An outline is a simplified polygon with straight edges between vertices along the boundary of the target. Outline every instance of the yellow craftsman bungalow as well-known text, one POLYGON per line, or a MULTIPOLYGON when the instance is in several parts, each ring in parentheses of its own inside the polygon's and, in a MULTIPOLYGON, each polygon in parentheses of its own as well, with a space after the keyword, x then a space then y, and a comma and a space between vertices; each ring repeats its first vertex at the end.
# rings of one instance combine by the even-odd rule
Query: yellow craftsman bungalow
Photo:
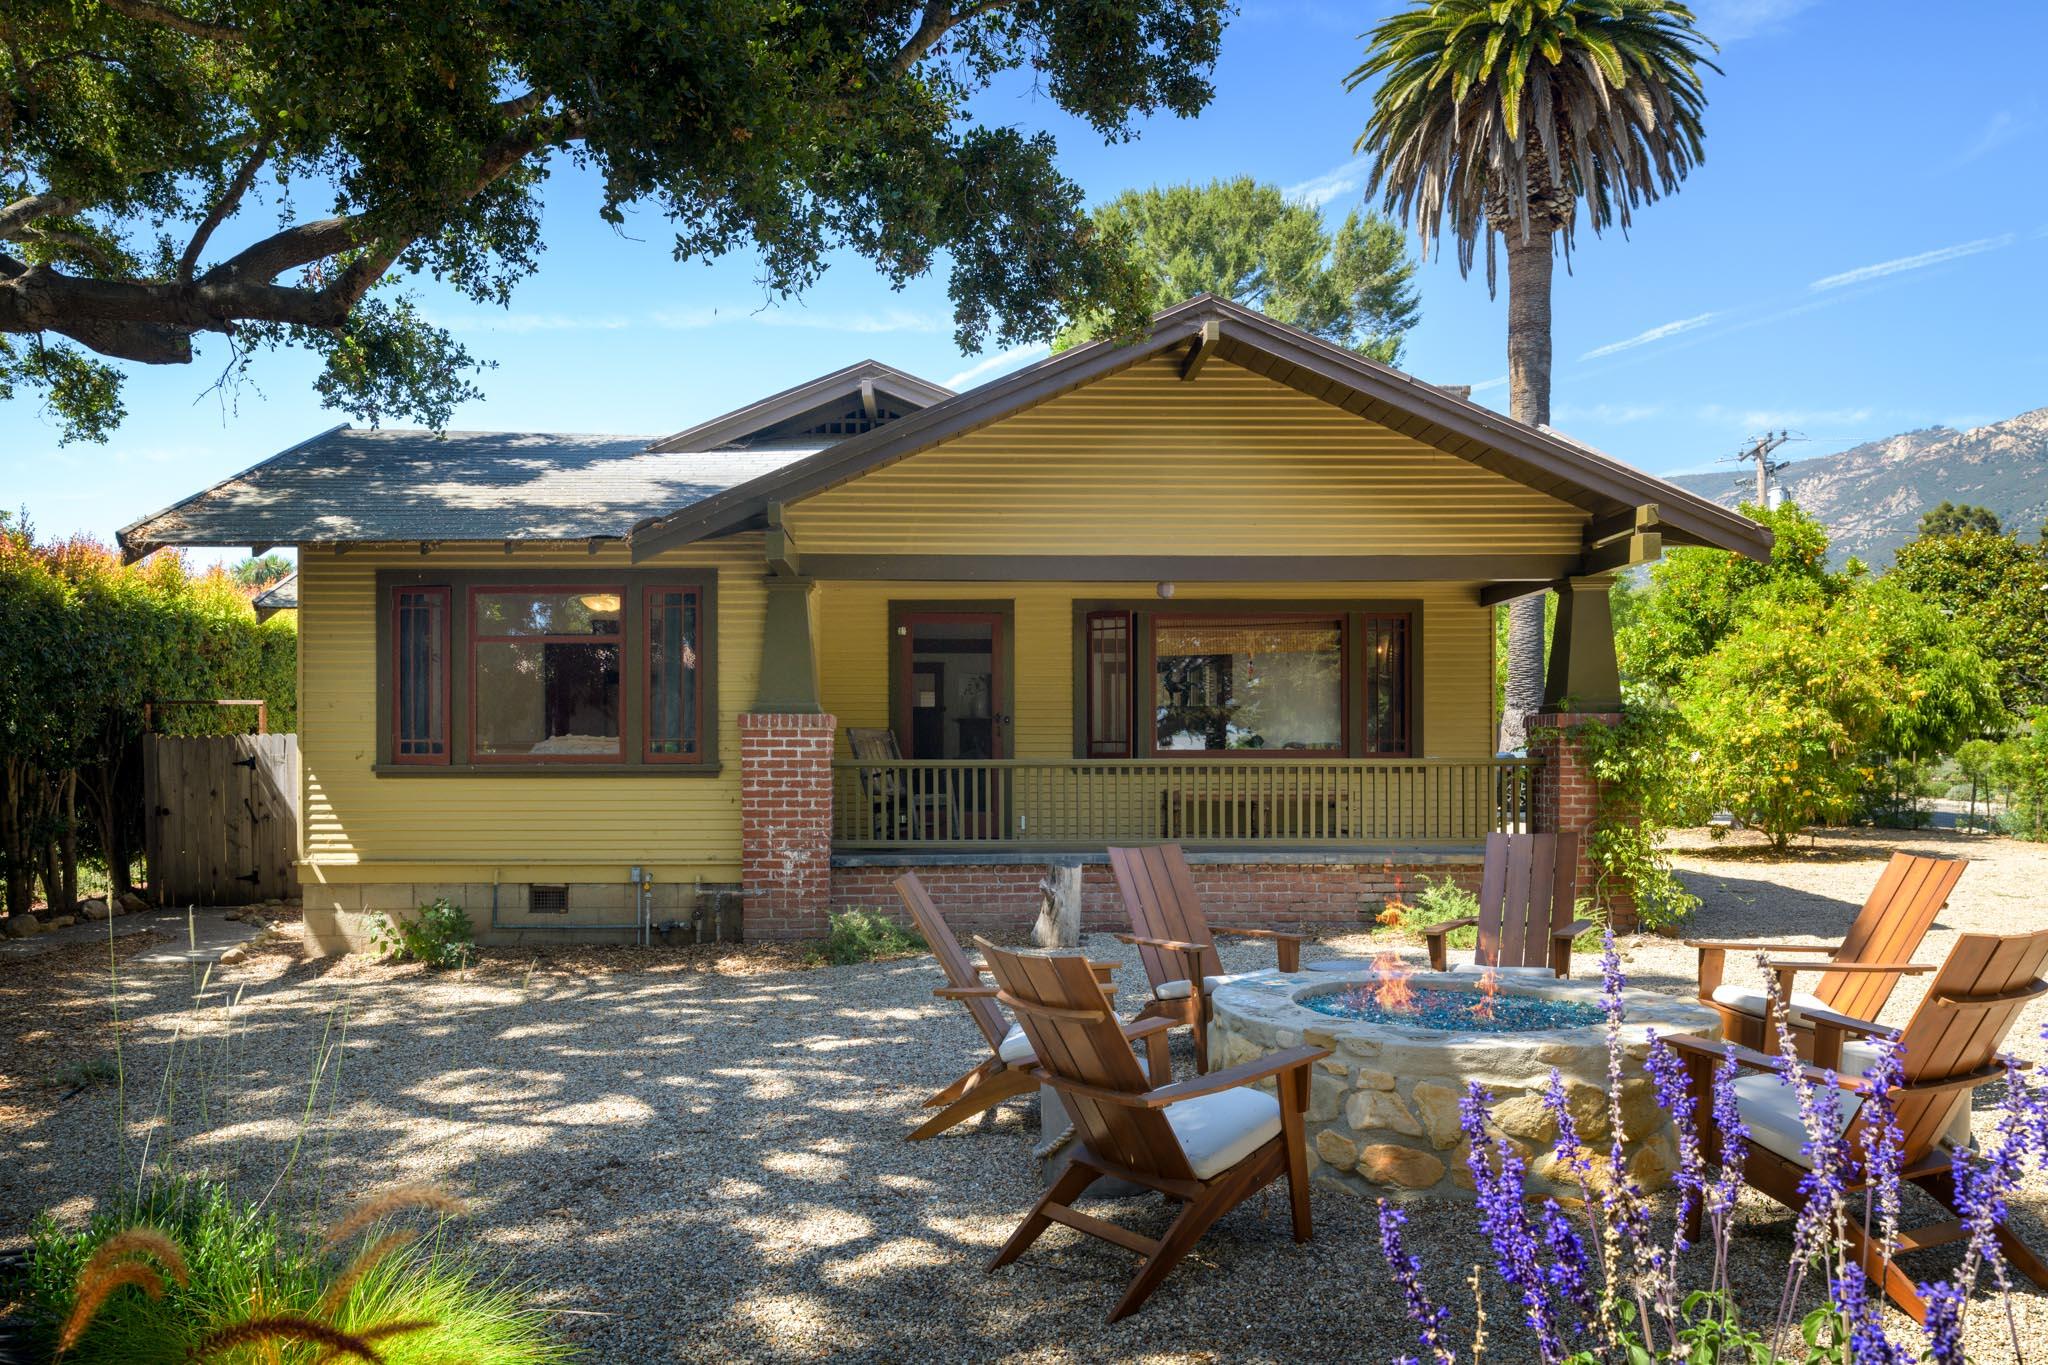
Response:
POLYGON ((1619 702, 1606 593, 1613 574, 1676 543, 1766 556, 1767 530, 1548 430, 1528 426, 1227 302, 1204 296, 1163 313, 1136 343, 1085 345, 961 395, 866 361, 666 438, 333 429, 121 532, 130 556, 173 545, 295 545, 299 556, 301 879, 311 933, 334 947, 359 940, 368 915, 446 896, 467 908, 486 937, 785 937, 818 933, 831 908, 888 904, 887 879, 913 864, 947 912, 999 933, 1029 922, 1048 864, 1081 864, 1088 922, 1120 920, 1103 863, 1106 844, 1174 840, 1186 845, 1218 923, 1354 925, 1416 872, 1470 872, 1488 830, 1583 824, 1589 801, 1568 728, 1552 719, 1526 757, 1494 753, 1493 606, 1545 588, 1560 594, 1547 693, 1551 712, 1612 713, 1619 702))

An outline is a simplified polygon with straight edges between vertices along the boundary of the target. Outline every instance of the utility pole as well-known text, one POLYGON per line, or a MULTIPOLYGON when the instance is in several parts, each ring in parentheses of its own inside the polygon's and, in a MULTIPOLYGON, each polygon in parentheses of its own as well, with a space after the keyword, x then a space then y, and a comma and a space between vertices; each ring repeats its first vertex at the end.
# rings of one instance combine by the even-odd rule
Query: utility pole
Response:
MULTIPOLYGON (((1787 462, 1770 460, 1770 453, 1790 439, 1788 431, 1773 432, 1766 431, 1762 436, 1752 438, 1748 447, 1727 458, 1741 464, 1755 463, 1756 503, 1760 508, 1769 509, 1768 490, 1771 478, 1787 466, 1787 462)), ((1738 477, 1738 484, 1748 479, 1746 474, 1738 477)))

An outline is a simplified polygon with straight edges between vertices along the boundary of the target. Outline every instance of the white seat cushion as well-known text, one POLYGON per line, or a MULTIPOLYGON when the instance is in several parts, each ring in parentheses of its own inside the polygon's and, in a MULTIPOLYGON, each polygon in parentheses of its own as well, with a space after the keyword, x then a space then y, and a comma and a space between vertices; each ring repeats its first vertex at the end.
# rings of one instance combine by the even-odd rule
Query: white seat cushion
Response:
POLYGON ((1221 1175, 1281 1132, 1281 1114, 1277 1099, 1247 1085, 1187 1100, 1170 1106, 1164 1112, 1197 1179, 1208 1180, 1221 1175))
MULTIPOLYGON (((1777 1073, 1754 1072, 1738 1077, 1733 1084, 1739 1111, 1753 1143, 1803 1167, 1809 1164, 1801 1149, 1807 1138, 1799 1109, 1798 1091, 1777 1073)), ((1836 1118, 1840 1130, 1846 1130, 1863 1101, 1851 1093, 1837 1091, 1836 1118)))
MULTIPOLYGON (((1763 990, 1723 984, 1711 993, 1712 1002, 1762 1018, 1767 1012, 1768 996, 1763 990)), ((1826 1011, 1828 1006, 1811 993, 1795 990, 1790 997, 1792 1023, 1803 1022, 1802 1010, 1811 1009, 1826 1011)))
MULTIPOLYGON (((1222 986, 1267 975, 1264 970, 1247 972, 1210 975, 1204 977, 1204 992, 1212 992, 1222 986)), ((1153 989, 1158 999, 1185 999, 1191 994, 1191 983, 1187 980, 1178 980, 1161 984, 1153 989)))
POLYGON ((1503 978, 1554 982, 1558 979, 1554 970, 1547 966, 1485 967, 1469 962, 1453 963, 1450 969, 1453 974, 1482 975, 1490 970, 1503 978))
POLYGON ((1016 1065, 1035 1061, 1035 1053, 1030 1040, 1020 1025, 1013 1023, 998 1048, 998 1056, 1004 1063, 1016 1065))

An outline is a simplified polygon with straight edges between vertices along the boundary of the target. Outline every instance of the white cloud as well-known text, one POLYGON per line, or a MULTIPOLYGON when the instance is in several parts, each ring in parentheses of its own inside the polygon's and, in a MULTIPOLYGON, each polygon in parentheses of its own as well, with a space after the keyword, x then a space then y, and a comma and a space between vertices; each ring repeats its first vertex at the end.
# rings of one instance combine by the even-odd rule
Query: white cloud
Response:
POLYGON ((1555 423, 1598 423, 1611 425, 1638 422, 1662 416, 1664 412, 1663 406, 1651 404, 1635 405, 1607 403, 1589 405, 1562 404, 1552 413, 1555 423))
POLYGON ((1815 408, 1789 409, 1738 409, 1716 404, 1702 407, 1697 413, 1700 420, 1737 429, 1746 434, 1765 429, 1795 429, 1850 425, 1868 422, 1881 414, 1869 407, 1819 409, 1815 408))
POLYGON ((1720 315, 1713 311, 1674 321, 1653 327, 1628 338, 1589 350, 1580 356, 1580 360, 1590 360, 1629 350, 1698 328, 1720 315))
POLYGON ((1816 279, 1808 287, 1813 290, 1824 290, 1862 283, 1999 249, 2012 244, 2017 239, 2011 232, 1885 261, 1816 279))
POLYGON ((1307 180, 1283 188, 1283 194, 1287 199, 1320 208, 1341 197, 1357 191, 1365 184, 1370 163, 1368 158, 1361 156, 1307 180))
POLYGON ((618 315, 596 315, 582 316, 554 313, 481 313, 449 319, 433 318, 440 325, 455 331, 472 331, 520 334, 578 330, 623 330, 637 325, 634 319, 618 315))
POLYGON ((1509 376, 1502 375, 1483 381, 1477 382, 1471 385, 1471 390, 1475 394, 1492 390, 1506 386, 1509 382, 1509 376))
POLYGON ((1036 360, 1050 353, 1050 347, 1044 343, 1033 343, 988 356, 945 380, 944 387, 958 391, 976 385, 997 374, 1026 362, 1036 360))
POLYGON ((1700 32, 1719 44, 1731 43, 1775 28, 1816 4, 1819 0, 1701 0, 1694 6, 1700 32))
POLYGON ((2012 141, 2028 128, 2027 122, 2010 109, 1994 113, 1975 138, 1958 156, 1957 165, 1968 163, 1986 156, 2012 141))

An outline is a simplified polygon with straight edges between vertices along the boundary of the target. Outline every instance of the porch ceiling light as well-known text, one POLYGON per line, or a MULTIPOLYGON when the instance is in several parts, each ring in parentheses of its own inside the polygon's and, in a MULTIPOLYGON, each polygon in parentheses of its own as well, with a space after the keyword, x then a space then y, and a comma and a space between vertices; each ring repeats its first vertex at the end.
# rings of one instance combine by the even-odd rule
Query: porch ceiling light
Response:
POLYGON ((1176 585, 1170 581, 1161 581, 1156 584, 1156 594, 1160 599, 1170 599, 1175 595, 1176 585))
POLYGON ((589 612, 601 614, 618 612, 622 603, 617 593, 592 593, 583 595, 578 599, 589 612))

